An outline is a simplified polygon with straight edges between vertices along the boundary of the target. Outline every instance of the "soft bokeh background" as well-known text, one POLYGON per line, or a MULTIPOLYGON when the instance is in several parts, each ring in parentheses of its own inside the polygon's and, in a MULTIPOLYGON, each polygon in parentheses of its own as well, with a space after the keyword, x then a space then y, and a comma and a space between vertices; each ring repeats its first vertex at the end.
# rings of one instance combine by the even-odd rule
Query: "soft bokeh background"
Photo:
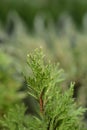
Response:
MULTIPOLYGON (((83 107, 87 107, 87 0, 0 0, 0 116, 12 105, 16 102, 24 101, 29 107, 28 113, 34 113, 35 105, 35 101, 31 97, 27 96, 25 92, 26 84, 24 80, 23 73, 28 74, 26 63, 26 58, 27 54, 34 50, 36 48, 42 46, 43 50, 47 57, 47 60, 51 59, 51 62, 59 62, 61 67, 64 68, 66 81, 65 81, 63 86, 65 90, 69 85, 71 81, 75 81, 74 93, 74 97, 78 105, 82 105, 83 107)), ((84 114, 85 120, 87 120, 87 113, 84 114)))

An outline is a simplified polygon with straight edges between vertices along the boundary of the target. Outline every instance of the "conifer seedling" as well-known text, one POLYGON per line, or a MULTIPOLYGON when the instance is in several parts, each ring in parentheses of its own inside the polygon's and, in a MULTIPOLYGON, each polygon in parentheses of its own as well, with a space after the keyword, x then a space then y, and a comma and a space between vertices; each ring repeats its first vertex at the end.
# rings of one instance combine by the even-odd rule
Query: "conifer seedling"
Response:
POLYGON ((38 113, 38 116, 32 115, 25 115, 25 112, 26 110, 24 105, 17 105, 9 110, 7 114, 4 116, 2 120, 0 118, 0 125, 2 129, 3 130, 86 130, 83 126, 82 120, 83 116, 83 114, 85 111, 86 110, 81 107, 78 107, 73 98, 73 91, 74 83, 72 83, 70 84, 70 88, 65 91, 63 91, 62 84, 62 82, 64 82, 64 73, 62 69, 60 69, 59 64, 53 64, 50 62, 46 63, 44 59, 45 59, 44 55, 41 49, 37 49, 32 53, 30 53, 27 57, 27 63, 29 67, 29 76, 26 76, 25 74, 26 83, 27 81, 28 91, 27 89, 29 95, 33 96, 37 102, 37 106, 39 106, 37 113, 38 113))

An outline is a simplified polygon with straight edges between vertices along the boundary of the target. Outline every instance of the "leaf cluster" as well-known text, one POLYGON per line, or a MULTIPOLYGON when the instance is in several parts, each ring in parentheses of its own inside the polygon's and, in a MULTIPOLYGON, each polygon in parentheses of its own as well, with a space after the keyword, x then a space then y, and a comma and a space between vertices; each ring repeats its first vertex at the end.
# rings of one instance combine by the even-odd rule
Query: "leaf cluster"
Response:
POLYGON ((71 88, 65 91, 62 90, 62 82, 64 79, 64 75, 62 69, 60 69, 58 64, 53 64, 49 62, 46 64, 44 60, 44 56, 41 50, 40 49, 36 49, 33 53, 29 54, 28 57, 27 62, 29 67, 30 73, 29 77, 25 76, 28 86, 28 93, 36 99, 39 107, 38 114, 38 116, 29 115, 25 115, 25 112, 26 110, 24 106, 19 104, 18 106, 14 107, 8 111, 8 112, 3 118, 0 122, 2 129, 3 130, 37 130, 64 130, 84 130, 82 123, 82 120, 83 114, 85 111, 86 110, 81 107, 78 108, 73 98, 72 99, 73 93, 73 91, 74 83, 71 83, 70 87, 71 88))

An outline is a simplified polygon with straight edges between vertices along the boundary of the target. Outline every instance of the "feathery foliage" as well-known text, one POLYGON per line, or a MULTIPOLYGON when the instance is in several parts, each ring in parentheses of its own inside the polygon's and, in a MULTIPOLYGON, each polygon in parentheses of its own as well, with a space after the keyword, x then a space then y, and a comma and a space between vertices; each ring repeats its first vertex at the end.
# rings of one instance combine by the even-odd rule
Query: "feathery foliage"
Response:
POLYGON ((83 130, 82 119, 83 114, 85 111, 86 110, 80 107, 78 108, 72 97, 73 95, 73 91, 74 83, 71 83, 70 87, 71 88, 65 91, 62 90, 62 84, 61 84, 64 79, 64 77, 63 70, 59 68, 59 64, 53 64, 50 62, 47 63, 49 64, 46 64, 44 59, 44 55, 41 50, 37 49, 32 53, 28 55, 28 57, 27 62, 29 67, 30 73, 29 77, 25 76, 28 86, 28 93, 32 96, 37 100, 37 105, 39 106, 38 115, 40 116, 26 115, 25 114, 25 110, 26 110, 24 106, 19 104, 19 106, 14 107, 8 111, 8 112, 3 118, 0 122, 2 130, 47 130, 83 130))

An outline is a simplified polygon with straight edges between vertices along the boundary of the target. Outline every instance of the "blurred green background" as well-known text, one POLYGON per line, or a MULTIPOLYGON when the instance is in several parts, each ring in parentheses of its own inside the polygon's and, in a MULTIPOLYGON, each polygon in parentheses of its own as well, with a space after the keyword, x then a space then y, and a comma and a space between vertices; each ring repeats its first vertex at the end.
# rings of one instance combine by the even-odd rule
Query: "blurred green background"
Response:
MULTIPOLYGON (((51 60, 51 62, 60 62, 60 67, 64 68, 66 81, 63 84, 64 90, 68 87, 71 81, 75 81, 74 94, 73 96, 76 100, 78 105, 82 105, 83 107, 87 107, 87 0, 0 0, 0 94, 0 115, 3 115, 7 111, 10 106, 18 102, 24 101, 29 107, 29 112, 34 114, 35 106, 35 101, 25 93, 26 85, 23 75, 24 72, 28 76, 28 69, 26 63, 26 58, 27 54, 34 50, 36 48, 42 46, 43 50, 46 55, 46 60, 51 60)), ((85 112, 85 119, 87 119, 87 115, 85 112)))
POLYGON ((33 26, 33 23, 36 15, 41 14, 43 14, 46 18, 47 23, 49 24, 49 19, 51 19, 51 17, 54 21, 55 22, 57 21, 60 15, 64 12, 68 12, 70 14, 77 25, 78 26, 80 27, 82 23, 82 19, 84 15, 87 11, 87 0, 0 0, 0 16, 1 20, 5 23, 7 18, 7 13, 8 15, 9 11, 16 10, 24 21, 25 21, 30 28, 34 27, 33 26))

